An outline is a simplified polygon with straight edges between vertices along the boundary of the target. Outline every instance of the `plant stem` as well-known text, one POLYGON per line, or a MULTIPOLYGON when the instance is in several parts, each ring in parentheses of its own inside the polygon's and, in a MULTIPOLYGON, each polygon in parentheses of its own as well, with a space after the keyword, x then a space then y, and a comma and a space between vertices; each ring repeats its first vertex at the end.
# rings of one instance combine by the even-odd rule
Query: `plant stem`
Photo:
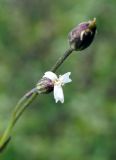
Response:
POLYGON ((61 65, 65 60, 74 50, 73 48, 68 48, 70 49, 67 49, 63 56, 60 57, 55 64, 51 69, 52 72, 56 72, 56 71, 61 65))
MULTIPOLYGON (((7 127, 4 133, 0 139, 0 152, 5 149, 5 148, 10 140, 11 136, 11 133, 13 128, 17 121, 20 117, 26 108, 31 104, 33 100, 37 97, 38 93, 36 88, 33 88, 33 89, 23 96, 19 101, 14 109, 13 114, 12 112, 11 118, 7 127)), ((72 48, 68 48, 70 49, 67 49, 63 56, 61 56, 52 68, 51 70, 52 72, 56 72, 56 71, 66 59, 74 50, 72 48)))
POLYGON ((11 118, 9 122, 8 126, 5 131, 3 135, 0 140, 0 151, 2 151, 5 147, 10 138, 12 130, 15 124, 21 115, 24 111, 31 103, 36 97, 37 96, 37 92, 35 92, 35 88, 33 89, 22 97, 17 104, 11 116, 11 118))

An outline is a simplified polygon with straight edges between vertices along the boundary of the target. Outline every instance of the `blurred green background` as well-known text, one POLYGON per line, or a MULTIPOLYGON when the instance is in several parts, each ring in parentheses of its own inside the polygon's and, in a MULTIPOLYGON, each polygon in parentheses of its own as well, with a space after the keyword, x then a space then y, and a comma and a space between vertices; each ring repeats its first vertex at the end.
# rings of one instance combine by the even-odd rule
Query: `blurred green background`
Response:
POLYGON ((65 99, 65 104, 55 104, 52 93, 48 95, 42 95, 36 98, 36 99, 25 112, 17 123, 13 132, 12 140, 5 151, 0 156, 0 160, 84 160, 116 160, 116 52, 116 17, 116 0, 64 0, 0 0, 0 133, 2 134, 7 125, 12 111, 18 100, 29 90, 34 87, 45 71, 49 70, 56 61, 63 53, 69 47, 67 37, 69 31, 79 23, 97 17, 97 34, 95 40, 89 48, 81 52, 74 52, 57 71, 58 74, 62 74, 71 71, 71 77, 73 82, 64 87, 65 99))

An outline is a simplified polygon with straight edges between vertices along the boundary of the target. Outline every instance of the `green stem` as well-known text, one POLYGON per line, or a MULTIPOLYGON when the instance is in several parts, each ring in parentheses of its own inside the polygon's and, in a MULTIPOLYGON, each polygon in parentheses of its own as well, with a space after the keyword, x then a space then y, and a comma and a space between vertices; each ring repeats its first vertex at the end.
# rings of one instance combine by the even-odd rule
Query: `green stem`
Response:
POLYGON ((67 49, 63 56, 60 57, 55 64, 51 69, 52 72, 56 72, 56 71, 61 65, 65 60, 74 50, 73 48, 68 48, 70 49, 67 49))
MULTIPOLYGON (((38 95, 37 90, 38 89, 34 88, 26 94, 20 99, 15 108, 11 116, 11 118, 9 122, 8 126, 5 131, 4 133, 0 139, 0 152, 5 149, 5 148, 10 140, 11 136, 11 133, 13 128, 17 121, 20 117, 24 111, 31 103, 36 97, 38 95)), ((56 71, 61 65, 65 60, 74 50, 72 48, 68 48, 70 49, 67 49, 63 56, 60 57, 56 63, 52 68, 51 70, 52 72, 56 72, 56 71)))
POLYGON ((5 131, 3 135, 0 140, 0 151, 2 151, 4 149, 6 145, 9 141, 11 134, 13 128, 15 124, 24 111, 31 103, 36 97, 38 93, 34 91, 36 90, 34 89, 31 90, 31 91, 26 94, 20 99, 15 108, 13 114, 12 112, 11 118, 9 122, 8 126, 5 131))

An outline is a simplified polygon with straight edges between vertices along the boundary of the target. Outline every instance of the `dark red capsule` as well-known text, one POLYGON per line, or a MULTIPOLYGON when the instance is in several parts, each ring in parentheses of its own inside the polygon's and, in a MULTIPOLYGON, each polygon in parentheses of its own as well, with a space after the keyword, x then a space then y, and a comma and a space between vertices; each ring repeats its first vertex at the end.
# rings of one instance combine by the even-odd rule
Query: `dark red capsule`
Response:
POLYGON ((94 38, 96 31, 96 20, 94 17, 94 19, 87 22, 85 22, 81 23, 72 30, 69 34, 69 41, 71 48, 73 48, 75 50, 82 50, 88 47, 92 42, 94 38))

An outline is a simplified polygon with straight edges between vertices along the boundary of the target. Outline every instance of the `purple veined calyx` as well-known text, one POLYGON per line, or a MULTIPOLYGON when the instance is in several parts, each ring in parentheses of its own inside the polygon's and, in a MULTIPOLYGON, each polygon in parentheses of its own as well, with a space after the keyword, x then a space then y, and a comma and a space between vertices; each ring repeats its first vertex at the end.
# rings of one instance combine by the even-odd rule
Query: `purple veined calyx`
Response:
POLYGON ((70 32, 68 37, 71 48, 73 48, 75 50, 82 50, 88 47, 92 42, 94 38, 96 31, 96 18, 92 19, 94 20, 88 20, 90 21, 81 23, 78 25, 70 32))

